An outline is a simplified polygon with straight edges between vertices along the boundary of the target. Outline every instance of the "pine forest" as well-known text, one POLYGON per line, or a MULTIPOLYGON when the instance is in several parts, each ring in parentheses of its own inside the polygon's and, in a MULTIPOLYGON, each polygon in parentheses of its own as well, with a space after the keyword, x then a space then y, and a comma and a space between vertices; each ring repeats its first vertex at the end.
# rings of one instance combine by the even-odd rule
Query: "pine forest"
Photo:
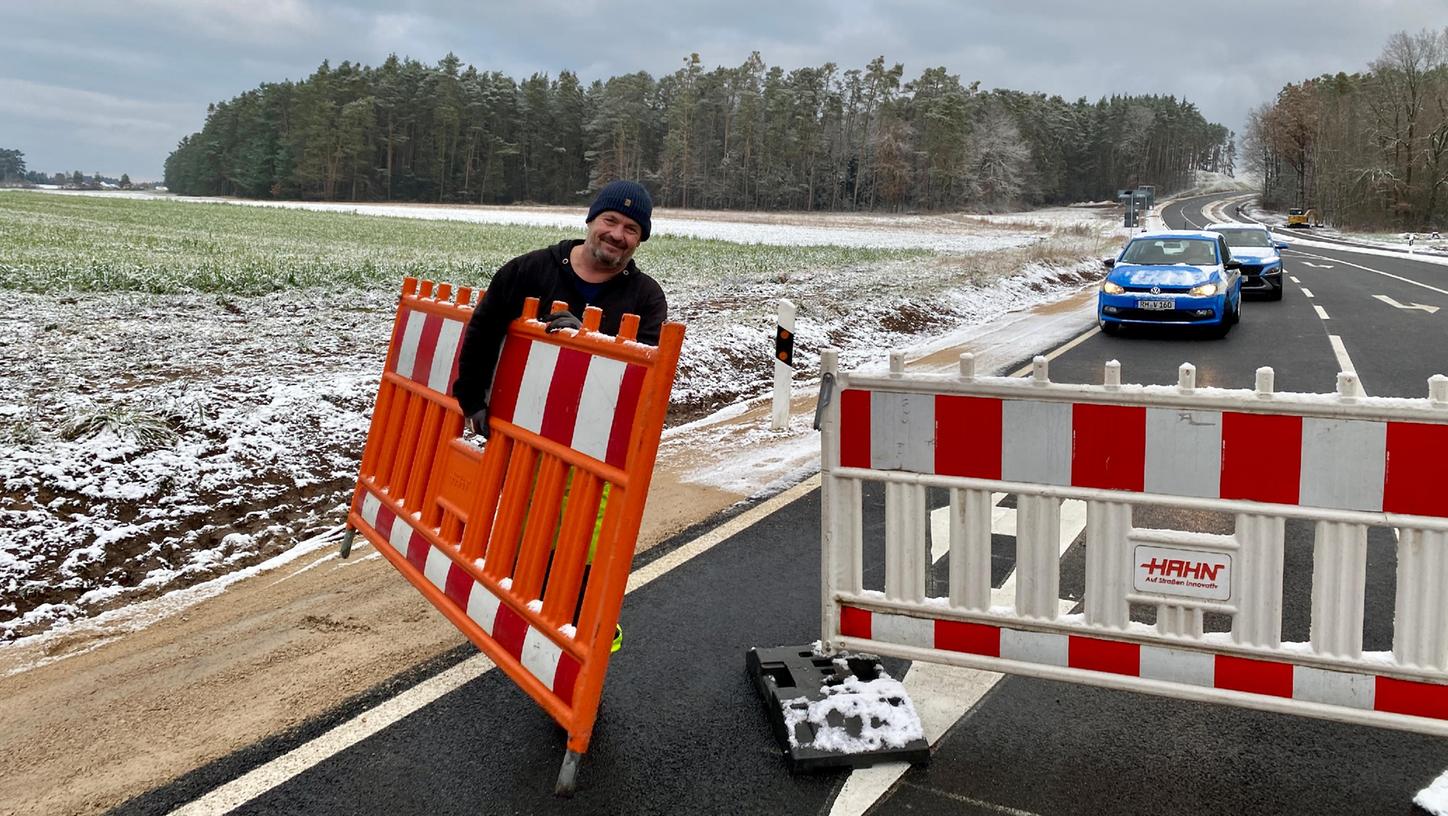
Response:
POLYGON ((1196 169, 1233 172, 1234 140, 1226 127, 1206 121, 1192 103, 1169 96, 1115 96, 1093 102, 1011 90, 984 91, 937 66, 906 82, 903 65, 876 58, 861 70, 829 64, 791 70, 767 66, 756 52, 740 66, 705 69, 697 53, 661 79, 642 72, 586 83, 569 70, 522 80, 464 65, 451 53, 434 66, 392 55, 380 67, 325 62, 305 81, 269 83, 211 107, 201 131, 184 138, 166 162, 165 184, 178 194, 334 200, 575 204, 613 177, 643 179, 661 206, 734 209, 838 211, 984 211, 1114 198, 1117 188, 1153 183, 1161 194, 1188 186, 1196 169))

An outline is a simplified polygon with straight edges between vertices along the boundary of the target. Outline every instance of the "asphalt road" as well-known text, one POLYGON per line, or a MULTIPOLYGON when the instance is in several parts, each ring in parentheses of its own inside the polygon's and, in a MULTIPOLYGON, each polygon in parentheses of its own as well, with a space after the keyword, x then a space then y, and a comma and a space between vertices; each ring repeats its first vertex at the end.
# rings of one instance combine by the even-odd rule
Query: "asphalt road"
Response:
MULTIPOLYGON (((1340 365, 1331 338, 1339 338, 1368 395, 1376 396, 1426 397, 1429 376, 1448 373, 1448 266, 1402 254, 1366 254, 1335 247, 1305 246, 1313 240, 1310 230, 1282 231, 1277 236, 1296 245, 1284 253, 1285 273, 1289 275, 1282 302, 1247 301, 1241 322, 1219 348, 1205 343, 1201 360, 1210 360, 1211 373, 1198 372, 1198 384, 1251 388, 1255 365, 1274 366, 1278 390, 1332 392, 1340 365)), ((1213 219, 1202 211, 1223 200, 1211 197, 1168 206, 1162 215, 1172 227, 1202 227, 1213 219)), ((1122 343, 1113 338, 1101 338, 1112 341, 1102 348, 1127 349, 1152 355, 1153 345, 1122 343)), ((1089 342, 1080 348, 1087 356, 1076 360, 1090 360, 1089 342)), ((1123 370, 1124 379, 1136 378, 1123 370)))
MULTIPOLYGON (((906 812, 1084 814, 1101 813, 1179 814, 1234 813, 1392 814, 1413 812, 1412 795, 1448 768, 1448 744, 1434 738, 1220 706, 1190 703, 1025 678, 1009 678, 998 685, 937 747, 930 768, 910 772, 878 813, 906 812)), ((1326 248, 1287 252, 1288 287, 1281 302, 1248 301, 1240 324, 1222 341, 1155 331, 1112 337, 1098 333, 1051 362, 1051 379, 1061 382, 1100 382, 1105 361, 1120 360, 1123 382, 1174 383, 1182 361, 1196 365, 1198 386, 1251 388, 1259 365, 1273 366, 1277 390, 1332 392, 1341 363, 1330 338, 1339 337, 1370 395, 1426 397, 1428 375, 1448 372, 1448 291, 1433 291, 1406 281, 1448 290, 1448 267, 1326 248), (1374 297, 1446 307, 1437 313, 1394 308, 1374 297), (1387 278, 1371 268, 1407 279, 1387 278)), ((1368 598, 1365 616, 1364 649, 1390 649, 1395 560, 1394 537, 1386 528, 1369 532, 1368 598)), ((1307 640, 1310 622, 1313 530, 1306 522, 1287 522, 1283 640, 1307 640)), ((1166 207, 1163 217, 1172 228, 1196 228, 1218 219, 1201 211, 1224 199, 1210 196, 1166 207)), ((1079 542, 1062 559, 1062 594, 1079 597, 1085 558, 1079 542)), ((1153 526, 1210 525, 1227 521, 1168 514, 1148 521, 1138 513, 1135 523, 1153 526)))
MULTIPOLYGON (((746 648, 808 642, 818 637, 819 497, 815 490, 628 596, 624 605, 625 647, 612 662, 600 718, 572 800, 556 800, 550 792, 563 751, 564 735, 498 672, 485 674, 237 807, 237 813, 827 814, 849 772, 790 776, 743 669, 746 648)), ((910 770, 879 800, 870 813, 1031 814, 1411 813, 1411 796, 1448 767, 1448 743, 1425 736, 1010 676, 994 686, 936 745, 930 764, 910 770)), ((1180 362, 1195 363, 1199 385, 1252 387, 1257 366, 1272 365, 1279 390, 1331 391, 1343 361, 1330 338, 1337 337, 1371 395, 1424 396, 1427 377, 1448 367, 1448 267, 1325 248, 1288 252, 1289 281, 1283 302, 1247 302, 1242 322, 1222 341, 1155 333, 1118 337, 1095 334, 1051 362, 1052 380, 1099 383, 1105 360, 1121 360, 1124 382, 1172 383, 1180 362), (1391 306, 1375 296, 1441 308, 1437 313, 1391 306)), ((163 813, 248 772, 393 694, 390 688, 343 705, 326 718, 220 761, 119 807, 117 813, 163 813)), ((1312 530, 1308 524, 1288 522, 1284 639, 1306 639, 1310 601, 1312 530)), ((1377 529, 1370 535, 1369 597, 1364 648, 1389 647, 1394 559, 1391 532, 1377 529)), ((1080 598, 1085 552, 1079 540, 1062 558, 1062 595, 1080 598)), ((1163 216, 1171 226, 1200 226, 1218 197, 1169 206, 1163 216)), ((883 539, 883 498, 867 490, 866 541, 883 539)), ((467 645, 396 684, 399 688, 459 663, 473 652, 467 645)), ((1170 513, 1137 524, 1221 524, 1223 519, 1173 517, 1170 513)), ((997 585, 1011 571, 1009 539, 997 541, 997 585)), ((897 677, 910 667, 895 661, 897 677)))

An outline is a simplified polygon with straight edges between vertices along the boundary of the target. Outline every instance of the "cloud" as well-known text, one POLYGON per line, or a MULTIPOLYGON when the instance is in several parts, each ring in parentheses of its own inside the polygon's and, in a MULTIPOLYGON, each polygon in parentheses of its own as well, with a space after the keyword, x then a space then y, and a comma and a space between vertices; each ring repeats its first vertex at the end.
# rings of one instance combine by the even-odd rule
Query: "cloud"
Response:
MULTIPOLYGON (((120 139, 136 145, 147 132, 165 135, 127 157, 129 167, 159 166, 180 135, 201 128, 207 103, 225 100, 265 82, 303 79, 325 59, 377 65, 391 52, 433 64, 450 51, 482 71, 500 71, 516 79, 571 70, 586 82, 638 71, 667 76, 692 52, 700 53, 705 69, 738 66, 754 51, 786 71, 833 62, 842 70, 861 69, 876 55, 905 65, 904 82, 940 65, 966 83, 1092 100, 1115 93, 1161 93, 1191 100, 1209 120, 1240 130, 1249 110, 1270 100, 1283 85, 1328 72, 1364 70, 1396 30, 1414 31, 1442 19, 1445 0, 1373 0, 1324 10, 1320 0, 1221 0, 1206 7, 1138 0, 1102 4, 1067 0, 965 3, 948 0, 734 0, 677 0, 644 8, 587 0, 223 0, 0 0, 0 30, 22 33, 0 50, 0 77, 46 86, 40 98, 19 104, 14 85, 4 91, 6 139, 24 137, 35 151, 62 145, 37 126, 21 132, 16 116, 96 133, 98 152, 120 139), (67 91, 100 93, 87 104, 54 104, 67 91), (15 111, 35 103, 45 112, 15 111)), ((97 162, 67 133, 66 147, 84 167, 97 162)))
POLYGON ((274 46, 280 42, 313 42, 328 29, 328 21, 325 15, 304 0, 248 0, 242 3, 231 0, 139 0, 140 11, 132 10, 131 15, 149 15, 189 34, 235 43, 274 46))
POLYGON ((194 127, 197 113, 192 105, 151 102, 102 93, 22 80, 0 78, 0 112, 15 125, 43 126, 54 129, 79 129, 99 144, 131 148, 153 148, 160 144, 171 145, 182 134, 194 127))
POLYGON ((61 59, 74 63, 90 63, 103 68, 128 71, 139 70, 163 70, 165 66, 164 57, 159 53, 132 48, 114 47, 92 42, 74 42, 46 37, 18 36, 6 42, 5 48, 46 61, 61 59))

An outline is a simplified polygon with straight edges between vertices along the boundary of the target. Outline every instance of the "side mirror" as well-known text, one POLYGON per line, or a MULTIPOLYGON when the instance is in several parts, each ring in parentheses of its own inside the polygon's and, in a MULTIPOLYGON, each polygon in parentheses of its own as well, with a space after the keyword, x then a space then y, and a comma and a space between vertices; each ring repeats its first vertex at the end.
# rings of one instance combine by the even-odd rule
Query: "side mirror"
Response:
POLYGON ((1114 268, 1116 262, 1115 258, 1108 257, 1102 260, 1105 268, 1110 269, 1114 268))
POLYGON ((1273 243, 1274 248, 1278 250, 1284 250, 1290 248, 1290 244, 1286 242, 1278 241, 1273 243))
POLYGON ((1240 261, 1235 259, 1232 259, 1227 261, 1225 265, 1225 269, 1230 270, 1240 269, 1242 265, 1240 261))

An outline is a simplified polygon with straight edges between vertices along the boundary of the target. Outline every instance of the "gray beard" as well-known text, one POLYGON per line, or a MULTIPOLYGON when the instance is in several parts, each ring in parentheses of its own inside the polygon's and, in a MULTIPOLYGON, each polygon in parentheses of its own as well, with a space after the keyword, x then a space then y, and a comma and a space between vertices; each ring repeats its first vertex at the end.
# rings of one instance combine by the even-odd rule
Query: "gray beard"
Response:
POLYGON ((616 271, 625 265, 626 261, 621 262, 623 253, 610 247, 606 249, 602 246, 597 246, 590 248, 590 254, 595 262, 602 271, 616 271), (603 254, 606 251, 613 251, 614 255, 611 259, 603 254))

